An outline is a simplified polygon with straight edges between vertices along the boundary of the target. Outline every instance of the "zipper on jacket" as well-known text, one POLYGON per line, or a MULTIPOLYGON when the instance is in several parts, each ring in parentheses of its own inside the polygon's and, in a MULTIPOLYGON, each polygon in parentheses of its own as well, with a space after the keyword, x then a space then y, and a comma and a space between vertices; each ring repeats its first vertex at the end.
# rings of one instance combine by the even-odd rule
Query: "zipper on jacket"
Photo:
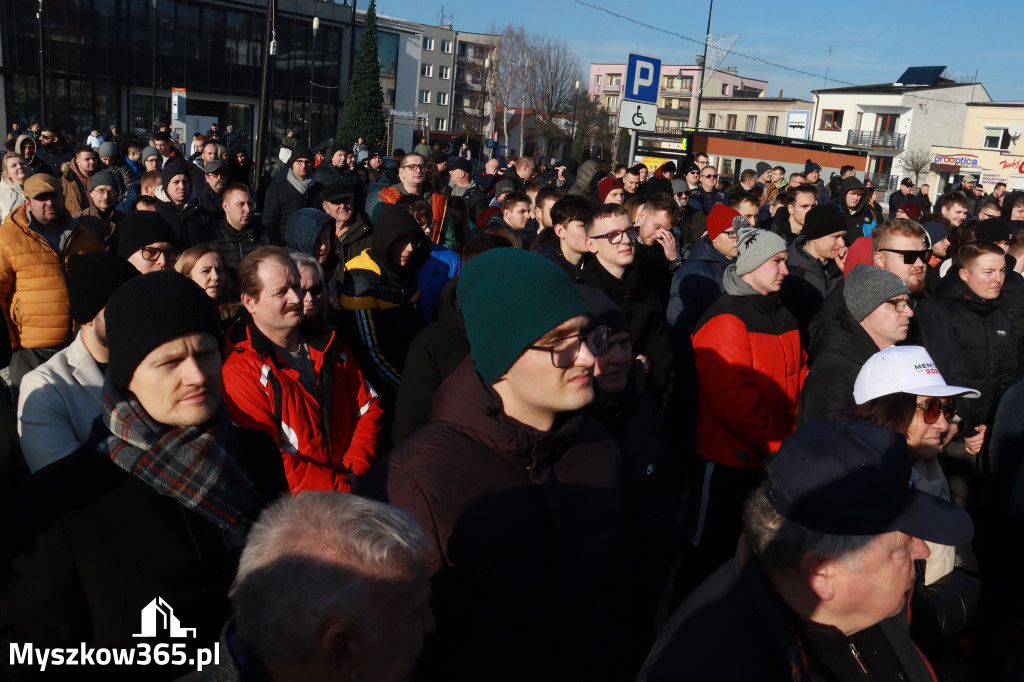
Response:
POLYGON ((852 654, 864 674, 870 676, 870 674, 863 661, 860 653, 853 642, 849 642, 849 647, 852 654))

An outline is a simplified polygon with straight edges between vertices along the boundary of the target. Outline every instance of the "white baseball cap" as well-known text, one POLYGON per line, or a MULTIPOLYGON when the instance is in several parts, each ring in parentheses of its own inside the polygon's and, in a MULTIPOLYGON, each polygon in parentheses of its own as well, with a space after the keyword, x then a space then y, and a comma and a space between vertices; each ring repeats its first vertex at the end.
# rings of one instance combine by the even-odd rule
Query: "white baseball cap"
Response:
POLYGON ((875 398, 900 392, 915 395, 934 397, 947 397, 962 396, 970 398, 980 398, 980 392, 971 388, 947 385, 932 358, 924 348, 919 346, 891 346, 876 353, 865 362, 856 379, 854 387, 855 402, 860 405, 875 398))

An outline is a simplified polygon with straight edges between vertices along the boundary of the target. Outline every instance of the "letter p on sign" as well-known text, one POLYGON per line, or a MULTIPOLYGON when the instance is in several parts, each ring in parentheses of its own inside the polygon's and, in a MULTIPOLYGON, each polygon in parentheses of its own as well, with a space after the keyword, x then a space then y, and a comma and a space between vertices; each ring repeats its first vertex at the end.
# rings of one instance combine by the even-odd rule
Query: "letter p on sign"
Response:
POLYGON ((625 88, 626 98, 637 101, 651 103, 657 103, 658 91, 660 76, 661 60, 654 58, 631 53, 628 57, 627 70, 625 88))

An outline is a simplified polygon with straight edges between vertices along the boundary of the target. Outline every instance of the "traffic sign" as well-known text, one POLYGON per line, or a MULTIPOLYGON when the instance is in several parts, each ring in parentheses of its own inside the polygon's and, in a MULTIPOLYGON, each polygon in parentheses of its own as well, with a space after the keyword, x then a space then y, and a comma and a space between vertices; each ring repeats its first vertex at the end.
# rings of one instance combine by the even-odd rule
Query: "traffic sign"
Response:
POLYGON ((623 128, 654 132, 657 118, 657 108, 656 104, 647 103, 628 100, 623 100, 620 104, 619 110, 618 127, 623 128))
POLYGON ((486 141, 486 148, 491 149, 495 148, 495 140, 488 138, 486 141))
POLYGON ((624 98, 640 102, 657 103, 660 78, 661 60, 637 54, 631 53, 628 56, 624 98))

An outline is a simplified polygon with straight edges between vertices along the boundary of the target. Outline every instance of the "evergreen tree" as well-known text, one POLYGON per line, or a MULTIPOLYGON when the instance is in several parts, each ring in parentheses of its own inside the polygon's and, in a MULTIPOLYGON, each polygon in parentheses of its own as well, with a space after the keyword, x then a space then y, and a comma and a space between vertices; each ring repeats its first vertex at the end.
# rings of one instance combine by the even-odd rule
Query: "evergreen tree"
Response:
POLYGON ((378 53, 378 42, 375 0, 370 0, 364 19, 359 47, 356 55, 352 78, 349 84, 343 109, 340 114, 335 138, 335 142, 350 148, 360 136, 369 141, 385 138, 386 126, 383 111, 383 94, 380 82, 380 65, 378 53))

